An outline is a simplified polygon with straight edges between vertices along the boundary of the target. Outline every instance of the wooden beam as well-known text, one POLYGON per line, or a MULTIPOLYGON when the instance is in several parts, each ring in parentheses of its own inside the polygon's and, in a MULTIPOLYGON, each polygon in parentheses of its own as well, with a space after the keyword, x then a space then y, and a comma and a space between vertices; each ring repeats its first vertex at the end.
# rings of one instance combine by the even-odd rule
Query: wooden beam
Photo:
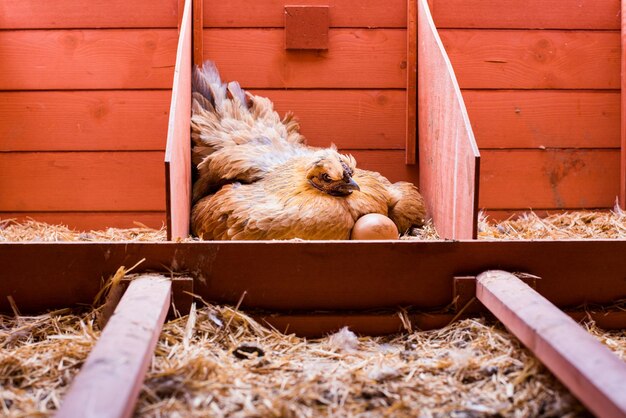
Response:
POLYGON ((406 98, 406 142, 405 146, 406 160, 405 162, 412 165, 417 163, 417 0, 407 0, 407 75, 406 98))
POLYGON ((177 52, 167 138, 165 161, 166 187, 167 230, 168 240, 174 240, 180 238, 186 238, 189 234, 189 222, 191 199, 191 165, 190 134, 191 102, 192 20, 191 5, 193 0, 186 0, 182 20, 177 52))
POLYGON ((620 171, 620 181, 619 204, 622 209, 626 208, 626 93, 626 16, 624 15, 626 12, 626 1, 621 2, 621 47, 622 59, 620 60, 621 64, 621 128, 620 132, 621 140, 620 171))
POLYGON ((489 271, 477 276, 477 298, 552 371, 571 392, 595 414, 599 417, 626 417, 626 364, 608 349, 590 335, 573 320, 515 276, 503 271, 489 271))
POLYGON ((136 279, 131 283, 78 375, 74 380, 56 415, 57 418, 81 417, 119 418, 131 416, 159 335, 169 307, 171 292, 171 282, 163 276, 143 276, 136 279))
MULTIPOLYGON (((194 279, 194 293, 216 303, 236 304, 243 292, 248 292, 241 307, 279 311, 395 309, 399 306, 411 306, 420 310, 432 310, 451 304, 453 292, 453 276, 474 276, 488 269, 523 271, 542 278, 537 284, 537 291, 559 307, 572 307, 584 304, 609 304, 626 297, 626 240, 520 241, 401 241, 392 242, 227 242, 141 243, 137 242, 105 243, 0 243, 0 264, 2 268, 0 295, 11 295, 22 312, 28 313, 92 302, 100 287, 101 278, 114 274, 120 266, 131 266, 145 258, 138 271, 159 271, 188 272, 194 279)), ((6 297, 1 297, 0 312, 11 312, 6 297)))
POLYGON ((424 196, 429 213, 438 232, 442 238, 459 239, 468 239, 475 238, 477 234, 479 171, 480 156, 461 94, 453 69, 432 19, 426 0, 418 0, 418 107, 420 190, 424 196))
POLYGON ((193 47, 193 64, 201 67, 204 61, 203 54, 203 6, 204 0, 193 0, 193 9, 192 13, 193 19, 193 23, 192 27, 193 37, 192 43, 193 47))

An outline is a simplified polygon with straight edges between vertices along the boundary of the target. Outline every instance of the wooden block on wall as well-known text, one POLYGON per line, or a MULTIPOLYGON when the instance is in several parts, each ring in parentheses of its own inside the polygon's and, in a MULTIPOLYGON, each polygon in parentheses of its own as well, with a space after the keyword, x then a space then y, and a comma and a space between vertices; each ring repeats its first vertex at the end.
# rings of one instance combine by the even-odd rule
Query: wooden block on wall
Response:
POLYGON ((328 6, 285 6, 285 49, 310 49, 319 50, 328 49, 328 35, 330 23, 328 6))

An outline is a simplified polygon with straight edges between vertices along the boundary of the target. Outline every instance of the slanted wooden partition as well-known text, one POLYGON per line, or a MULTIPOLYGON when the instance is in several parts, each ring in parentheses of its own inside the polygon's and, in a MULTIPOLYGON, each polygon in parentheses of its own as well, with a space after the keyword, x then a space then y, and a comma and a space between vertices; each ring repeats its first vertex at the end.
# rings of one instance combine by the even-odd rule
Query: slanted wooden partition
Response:
POLYGON ((418 0, 418 115, 419 145, 420 189, 426 201, 428 210, 436 228, 442 238, 459 239, 476 239, 477 229, 479 164, 480 157, 461 93, 449 59, 442 44, 428 7, 427 0, 418 0))
POLYGON ((180 29, 169 119, 168 133, 165 158, 166 187, 167 228, 169 241, 187 237, 189 233, 191 174, 190 126, 191 110, 191 67, 192 53, 191 49, 192 19, 191 8, 192 0, 186 0, 184 8, 180 29))

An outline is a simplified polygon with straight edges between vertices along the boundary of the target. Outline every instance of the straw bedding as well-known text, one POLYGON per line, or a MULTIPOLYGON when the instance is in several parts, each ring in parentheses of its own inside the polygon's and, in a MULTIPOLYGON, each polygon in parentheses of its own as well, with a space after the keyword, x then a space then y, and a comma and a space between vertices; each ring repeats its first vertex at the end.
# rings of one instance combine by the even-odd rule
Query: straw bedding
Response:
MULTIPOLYGON (((434 331, 409 331, 400 335, 382 338, 358 338, 347 329, 323 339, 307 340, 268 329, 232 307, 201 305, 189 315, 165 324, 136 409, 136 415, 149 417, 224 416, 240 417, 259 416, 324 416, 523 417, 577 417, 590 415, 549 372, 498 323, 484 319, 467 319, 434 331)), ((98 314, 102 308, 79 311, 62 310, 32 317, 20 315, 16 305, 14 315, 0 316, 0 414, 12 417, 49 416, 57 409, 65 392, 99 335, 98 314)), ((482 239, 519 238, 527 228, 534 238, 553 238, 561 234, 586 234, 591 227, 599 230, 591 236, 617 238, 626 230, 626 221, 619 211, 596 214, 576 213, 568 217, 540 219, 533 214, 496 225, 483 218, 480 228, 482 239), (571 231, 565 232, 559 226, 568 225, 571 231)), ((29 222, 0 221, 0 241, 165 240, 165 231, 141 227, 125 230, 78 232, 62 227, 29 222)), ((626 361, 626 331, 605 332, 588 323, 589 332, 626 361)))

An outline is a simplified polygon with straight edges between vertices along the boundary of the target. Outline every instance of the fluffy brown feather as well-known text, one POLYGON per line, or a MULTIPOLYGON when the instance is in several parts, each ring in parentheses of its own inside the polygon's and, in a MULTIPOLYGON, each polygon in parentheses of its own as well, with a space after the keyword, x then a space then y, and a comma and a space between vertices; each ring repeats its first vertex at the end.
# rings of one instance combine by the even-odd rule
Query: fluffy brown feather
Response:
POLYGON ((423 224, 425 216, 424 202, 414 185, 405 182, 391 183, 379 173, 356 168, 356 162, 352 156, 340 154, 334 147, 322 149, 305 146, 297 121, 290 114, 281 120, 269 99, 244 93, 237 84, 223 85, 214 66, 210 63, 194 73, 194 90, 192 110, 192 160, 197 170, 197 179, 194 185, 191 226, 194 234, 206 240, 325 239, 348 239, 352 228, 359 217, 369 213, 379 213, 390 217, 396 224, 400 232, 423 224))

